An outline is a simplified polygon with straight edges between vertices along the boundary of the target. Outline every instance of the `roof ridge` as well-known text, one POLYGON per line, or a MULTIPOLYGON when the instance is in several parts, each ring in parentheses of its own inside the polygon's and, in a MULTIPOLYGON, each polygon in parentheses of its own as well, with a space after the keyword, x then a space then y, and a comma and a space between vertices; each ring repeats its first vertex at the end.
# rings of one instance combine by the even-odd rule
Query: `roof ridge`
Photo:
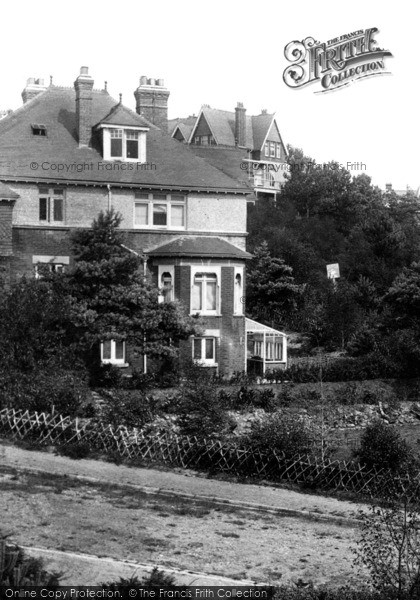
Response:
POLYGON ((117 110, 118 106, 121 106, 125 110, 130 113, 130 115, 140 119, 144 121, 151 128, 157 130, 161 129, 147 119, 142 115, 139 114, 135 111, 131 109, 121 102, 116 100, 115 98, 108 93, 110 99, 116 103, 111 109, 109 113, 99 122, 101 122, 111 115, 112 112, 117 110))

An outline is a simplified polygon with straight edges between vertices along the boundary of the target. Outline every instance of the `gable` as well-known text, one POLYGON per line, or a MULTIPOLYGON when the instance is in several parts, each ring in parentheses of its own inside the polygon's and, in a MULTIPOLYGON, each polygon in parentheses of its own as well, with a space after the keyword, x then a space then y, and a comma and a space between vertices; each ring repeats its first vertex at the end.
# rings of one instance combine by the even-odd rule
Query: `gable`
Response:
POLYGON ((196 127, 194 131, 194 136, 210 135, 213 133, 212 132, 208 124, 204 114, 202 113, 200 117, 196 127))
POLYGON ((186 141, 179 127, 177 126, 174 133, 173 133, 172 137, 178 141, 182 142, 186 141))

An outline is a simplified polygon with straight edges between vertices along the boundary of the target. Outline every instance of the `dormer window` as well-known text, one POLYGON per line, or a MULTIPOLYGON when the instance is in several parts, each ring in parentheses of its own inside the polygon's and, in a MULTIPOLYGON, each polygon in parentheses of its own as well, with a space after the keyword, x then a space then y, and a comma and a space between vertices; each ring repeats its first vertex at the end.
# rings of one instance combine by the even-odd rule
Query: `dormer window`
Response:
POLYGON ((35 136, 47 137, 47 130, 45 125, 41 124, 31 124, 32 134, 35 136))
POLYGON ((105 160, 135 161, 142 162, 146 162, 146 133, 147 129, 143 128, 128 128, 109 126, 103 126, 103 155, 105 160))

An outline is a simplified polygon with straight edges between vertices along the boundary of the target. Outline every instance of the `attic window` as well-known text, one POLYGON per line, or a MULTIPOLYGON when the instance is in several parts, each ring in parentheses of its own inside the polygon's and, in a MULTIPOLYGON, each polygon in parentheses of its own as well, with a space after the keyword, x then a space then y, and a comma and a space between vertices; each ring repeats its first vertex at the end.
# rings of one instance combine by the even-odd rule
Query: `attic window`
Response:
POLYGON ((140 142, 142 132, 134 129, 127 129, 115 127, 110 127, 108 128, 104 128, 104 158, 107 160, 134 161, 141 160, 145 160, 145 156, 141 156, 142 150, 140 142))
POLYGON ((35 136, 39 136, 46 137, 47 135, 47 130, 45 125, 39 124, 31 124, 32 132, 33 135, 35 136))

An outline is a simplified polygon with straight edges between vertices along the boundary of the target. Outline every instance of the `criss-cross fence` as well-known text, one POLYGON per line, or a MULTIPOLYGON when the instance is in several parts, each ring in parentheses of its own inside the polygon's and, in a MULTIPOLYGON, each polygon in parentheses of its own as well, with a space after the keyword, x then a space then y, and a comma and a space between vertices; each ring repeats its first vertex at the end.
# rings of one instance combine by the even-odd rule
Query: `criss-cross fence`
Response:
POLYGON ((124 458, 163 463, 188 468, 203 469, 215 472, 226 472, 240 476, 251 476, 273 481, 292 482, 316 489, 341 490, 368 496, 381 496, 393 490, 398 495, 408 494, 415 500, 420 499, 419 481, 408 476, 395 476, 387 470, 366 470, 355 462, 335 461, 305 456, 291 458, 274 450, 266 452, 232 443, 224 443, 218 440, 179 436, 172 434, 146 435, 136 429, 123 426, 114 427, 91 420, 81 420, 54 414, 49 414, 2 408, 0 412, 0 432, 21 439, 31 439, 45 445, 62 445, 85 441, 92 449, 98 449, 107 453, 116 453, 124 458))

